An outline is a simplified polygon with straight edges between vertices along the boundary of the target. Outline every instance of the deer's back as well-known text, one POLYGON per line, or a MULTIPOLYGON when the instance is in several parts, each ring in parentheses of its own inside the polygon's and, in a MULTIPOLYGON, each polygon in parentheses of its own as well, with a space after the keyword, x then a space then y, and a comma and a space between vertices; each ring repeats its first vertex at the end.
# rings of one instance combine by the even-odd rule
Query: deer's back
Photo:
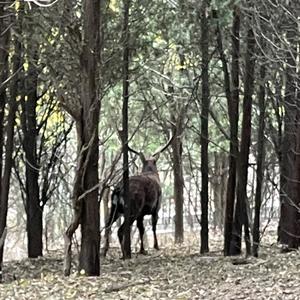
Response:
POLYGON ((142 175, 135 176, 131 176, 129 180, 129 198, 130 200, 132 213, 138 216, 140 215, 151 214, 155 211, 160 208, 161 194, 161 188, 159 183, 159 179, 154 176, 148 175, 142 175))

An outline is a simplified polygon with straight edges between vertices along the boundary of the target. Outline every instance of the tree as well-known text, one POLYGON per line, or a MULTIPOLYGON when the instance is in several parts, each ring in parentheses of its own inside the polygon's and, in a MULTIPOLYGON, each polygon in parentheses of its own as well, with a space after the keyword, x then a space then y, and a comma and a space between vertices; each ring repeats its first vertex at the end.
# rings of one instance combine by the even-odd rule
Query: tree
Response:
POLYGON ((33 51, 32 56, 29 54, 30 59, 27 75, 24 79, 25 83, 25 91, 24 95, 21 99, 21 105, 22 109, 21 120, 23 136, 22 144, 25 155, 25 166, 26 172, 25 195, 26 202, 25 206, 26 210, 27 220, 28 256, 30 258, 35 258, 43 255, 43 245, 42 241, 43 231, 42 232, 43 206, 41 203, 39 195, 40 191, 39 186, 39 169, 37 147, 38 138, 37 117, 36 112, 38 97, 38 72, 36 68, 38 60, 38 53, 37 46, 33 41, 33 45, 30 51, 33 51), (28 99, 24 99, 26 95, 28 99))
POLYGON ((258 94, 259 118, 258 138, 257 155, 257 160, 256 177, 257 175, 255 198, 255 212, 253 228, 253 246, 252 250, 253 256, 258 257, 258 250, 260 239, 260 216, 262 199, 262 195, 264 172, 265 148, 264 134, 265 130, 265 83, 266 69, 265 62, 261 62, 259 82, 260 82, 258 94))
POLYGON ((129 90, 129 61, 130 57, 129 46, 129 18, 130 0, 123 0, 124 8, 124 12, 123 35, 123 97, 122 120, 122 133, 123 161, 123 181, 124 193, 125 211, 124 216, 125 220, 124 225, 124 230, 122 250, 124 259, 131 258, 131 227, 130 218, 131 220, 130 212, 131 212, 129 196, 129 175, 128 152, 128 112, 129 90))
POLYGON ((244 97, 243 102, 243 116, 241 134, 241 139, 240 152, 238 158, 238 175, 237 198, 234 216, 234 228, 231 242, 230 251, 230 255, 236 255, 241 253, 241 248, 242 226, 244 225, 245 232, 246 248, 248 256, 251 252, 251 248, 249 228, 249 223, 246 202, 247 204, 247 188, 248 168, 249 150, 251 138, 251 126, 252 104, 252 98, 254 90, 255 60, 255 48, 256 44, 253 30, 250 24, 247 35, 247 47, 245 59, 244 97))
POLYGON ((227 256, 230 252, 230 245, 232 237, 233 219, 234 207, 236 191, 236 183, 237 161, 239 145, 238 142, 238 130, 239 108, 239 67, 240 45, 240 7, 235 4, 233 12, 232 37, 232 64, 231 73, 232 87, 230 87, 230 80, 229 73, 221 42, 222 40, 220 34, 218 34, 219 44, 219 49, 221 56, 222 64, 224 75, 224 84, 227 101, 230 127, 230 142, 229 165, 229 175, 227 185, 225 216, 224 229, 224 255, 227 256))
POLYGON ((100 102, 97 83, 98 77, 98 65, 100 50, 100 1, 96 0, 85 0, 83 3, 83 26, 82 33, 83 45, 80 60, 81 68, 82 72, 81 77, 81 86, 80 107, 69 108, 69 111, 75 119, 77 128, 78 148, 78 155, 77 168, 75 177, 73 194, 74 212, 74 218, 65 235, 66 245, 66 250, 65 265, 64 269, 65 275, 69 275, 71 266, 71 242, 73 234, 80 224, 82 237, 79 258, 79 270, 83 270, 87 276, 98 276, 100 272, 100 259, 99 255, 100 241, 100 234, 99 229, 100 225, 99 212, 98 189, 99 185, 98 174, 98 149, 99 145, 98 130, 100 107, 100 102))
MULTIPOLYGON (((285 113, 284 120, 284 130, 282 144, 282 153, 283 153, 281 170, 283 180, 282 189, 283 195, 281 205, 281 209, 279 233, 280 242, 286 246, 288 250, 300 247, 299 212, 299 197, 300 191, 298 182, 299 180, 299 165, 300 161, 298 152, 299 150, 299 109, 300 111, 299 98, 297 95, 297 86, 299 83, 297 71, 297 59, 298 55, 297 44, 295 40, 299 36, 297 23, 293 17, 290 16, 285 22, 286 37, 288 44, 286 51, 285 71, 286 83, 285 87, 284 104, 285 113)), ((286 8, 291 12, 294 8, 292 2, 288 0, 286 8)))
POLYGON ((45 68, 44 53, 49 51, 49 44, 47 39, 54 41, 51 37, 45 37, 44 35, 47 30, 47 22, 43 19, 39 21, 42 14, 40 9, 35 6, 30 10, 28 5, 24 5, 23 10, 24 17, 22 23, 22 35, 15 36, 23 45, 20 56, 24 57, 25 65, 24 71, 19 75, 19 89, 21 109, 16 128, 17 132, 15 140, 14 174, 18 181, 26 214, 26 222, 28 257, 33 258, 43 255, 43 218, 44 208, 58 186, 58 181, 62 180, 62 177, 56 175, 62 162, 60 154, 72 126, 68 126, 65 120, 65 116, 61 111, 58 104, 57 95, 55 95, 53 79, 48 77, 48 69, 45 68), (30 26, 31 23, 37 24, 37 21, 44 26, 30 26))
MULTIPOLYGON (((5 154, 4 161, 4 169, 2 166, 3 156, 0 157, 1 162, 0 185, 0 260, 0 282, 2 279, 2 268, 5 237, 7 231, 6 227, 8 206, 8 200, 10 184, 10 180, 13 161, 14 130, 16 113, 18 105, 17 99, 18 93, 18 82, 19 72, 21 68, 21 43, 15 36, 14 43, 14 54, 12 60, 12 74, 10 86, 10 94, 9 101, 5 94, 6 89, 1 93, 3 98, 0 100, 4 101, 3 108, 4 110, 6 104, 5 100, 7 100, 8 108, 8 112, 5 129, 0 133, 1 137, 1 155, 5 154), (3 135, 5 134, 6 138, 4 149, 4 154, 2 151, 3 135)), ((4 46, 3 51, 7 51, 9 46, 10 28, 6 27, 10 24, 10 16, 8 20, 3 20, 0 28, 4 28, 4 46)), ((5 82, 8 71, 8 58, 7 54, 1 53, 0 58, 2 59, 1 63, 4 68, 1 75, 2 82, 0 82, 2 84, 5 82)), ((16 26, 20 25, 22 21, 22 17, 21 6, 16 21, 16 26)), ((5 3, 0 3, 0 12, 4 12, 5 3)), ((15 31, 19 33, 20 26, 15 31)), ((1 117, 3 118, 5 112, 1 113, 1 117)), ((4 127, 0 127, 1 131, 4 127)))
MULTIPOLYGON (((171 103, 170 107, 171 113, 171 122, 175 125, 172 128, 172 135, 175 137, 171 144, 172 150, 173 174, 174 178, 173 187, 175 207, 175 243, 179 244, 183 242, 184 238, 183 208, 184 204, 184 197, 183 193, 184 183, 183 173, 182 156, 183 147, 182 142, 184 116, 182 106, 180 102, 178 103, 174 98, 174 87, 169 85, 168 90, 168 95, 167 97, 171 103)), ((184 60, 182 63, 184 64, 184 60)))
POLYGON ((208 22, 207 11, 209 7, 209 1, 204 0, 202 3, 201 12, 201 40, 202 62, 202 101, 201 124, 201 137, 200 141, 201 145, 201 245, 200 252, 205 253, 209 251, 208 236, 208 168, 208 141, 208 122, 210 101, 209 84, 209 37, 209 27, 208 22))

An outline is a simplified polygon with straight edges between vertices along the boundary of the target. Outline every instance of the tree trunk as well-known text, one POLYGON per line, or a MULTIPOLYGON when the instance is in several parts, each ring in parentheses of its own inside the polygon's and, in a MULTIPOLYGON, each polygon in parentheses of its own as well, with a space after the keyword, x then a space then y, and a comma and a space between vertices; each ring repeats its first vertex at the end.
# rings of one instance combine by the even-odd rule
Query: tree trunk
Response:
MULTIPOLYGON (((9 50, 10 34, 10 30, 6 30, 9 25, 10 19, 9 17, 6 18, 2 17, 0 19, 0 46, 1 44, 0 51, 0 84, 4 83, 8 77, 8 58, 9 50), (6 29, 5 33, 2 32, 6 29)), ((7 100, 6 90, 4 86, 0 91, 0 179, 2 174, 2 157, 3 153, 4 133, 4 125, 5 105, 7 100)), ((0 3, 0 17, 5 15, 5 2, 0 3)), ((0 195, 1 193, 1 183, 0 185, 0 195)))
MULTIPOLYGON (((9 50, 10 34, 10 30, 6 30, 9 25, 10 19, 9 17, 5 18, 1 17, 0 20, 0 46, 1 44, 0 51, 0 84, 4 83, 8 77, 8 58, 9 50), (6 29, 5 33, 2 32, 6 29)), ((7 102, 7 96, 5 86, 0 91, 0 182, 1 180, 3 165, 3 155, 4 133, 4 126, 5 106, 7 102)), ((0 3, 0 17, 5 15, 5 2, 0 3)), ((1 182, 0 184, 0 195, 1 193, 1 182)))
POLYGON ((26 205, 27 225, 28 251, 28 258, 35 258, 43 255, 43 242, 42 244, 43 226, 42 222, 43 216, 43 205, 40 204, 39 185, 39 165, 37 155, 37 141, 38 135, 36 110, 38 97, 37 93, 38 83, 38 74, 35 66, 38 60, 37 52, 36 50, 29 65, 26 81, 27 100, 23 98, 21 102, 22 106, 22 114, 21 118, 23 135, 23 139, 22 143, 25 154, 25 162, 26 174, 25 178, 26 182, 26 205))
POLYGON ((286 81, 284 105, 285 110, 284 123, 284 133, 282 147, 282 160, 281 177, 284 178, 282 185, 282 193, 283 191, 281 206, 280 225, 279 230, 280 242, 285 245, 290 249, 298 248, 300 244, 299 221, 299 214, 298 210, 299 204, 299 167, 300 159, 298 154, 300 141, 299 138, 300 131, 298 123, 300 118, 299 113, 299 99, 296 99, 297 95, 297 73, 297 43, 296 39, 298 30, 297 27, 297 23, 292 20, 287 25, 287 32, 286 34, 290 49, 287 49, 287 55, 285 71, 286 75, 286 81))
POLYGON ((231 72, 232 84, 231 93, 229 93, 229 89, 228 87, 230 83, 229 77, 229 73, 226 69, 226 63, 223 59, 223 66, 225 78, 225 87, 228 106, 228 110, 230 125, 230 143, 229 166, 229 175, 227 185, 225 216, 224 229, 224 255, 226 256, 230 254, 230 244, 232 239, 233 219, 234 208, 236 189, 236 176, 238 151, 238 130, 239 108, 239 67, 240 45, 240 11, 238 6, 235 6, 233 14, 232 37, 232 67, 231 72))
POLYGON ((201 241, 200 252, 205 253, 209 251, 208 222, 208 197, 209 199, 208 190, 208 127, 209 107, 210 103, 209 82, 209 28, 207 15, 208 5, 209 7, 208 1, 204 0, 202 4, 201 11, 201 41, 202 63, 202 100, 201 123, 201 137, 200 141, 201 145, 201 241))
POLYGON ((174 193, 175 211, 175 215, 174 219, 175 223, 175 243, 178 244, 182 243, 184 240, 184 227, 183 214, 184 198, 183 194, 184 188, 183 169, 182 164, 182 145, 183 121, 183 115, 178 111, 181 109, 176 106, 177 104, 173 98, 174 92, 174 87, 169 85, 168 91, 168 95, 167 97, 172 104, 170 108, 171 120, 173 124, 176 124, 176 126, 172 126, 172 136, 175 136, 171 144, 172 152, 173 173, 174 179, 174 185, 173 189, 174 193))
POLYGON ((214 224, 215 228, 223 229, 224 221, 224 211, 226 195, 226 183, 227 175, 226 164, 227 156, 220 152, 214 152, 214 174, 211 183, 213 192, 214 210, 215 208, 214 215, 214 224))
MULTIPOLYGON (((4 166, 3 173, 0 174, 0 237, 1 241, 0 250, 0 281, 2 281, 2 269, 3 259, 7 220, 8 202, 10 183, 11 172, 13 160, 14 133, 16 112, 18 106, 17 102, 18 80, 17 82, 18 75, 15 75, 11 82, 10 89, 10 101, 7 103, 9 104, 8 113, 5 130, 5 137, 6 135, 4 166)), ((15 39, 14 54, 12 60, 12 70, 13 74, 17 73, 20 69, 21 63, 20 56, 21 58, 21 44, 17 38, 15 39)), ((4 67, 8 66, 7 65, 7 57, 3 56, 4 60, 2 62, 4 67)), ((7 44, 4 44, 4 51, 8 49, 8 45, 9 41, 6 40, 7 44)), ((21 17, 21 12, 18 17, 18 21, 22 20, 21 17)), ((2 9, 4 4, 0 4, 0 13, 2 9)), ((5 71, 3 70, 7 75, 8 70, 5 71)), ((6 35, 10 36, 9 31, 6 35)), ((1 155, 1 162, 3 158, 1 155)), ((4 133, 2 131, 1 135, 4 133)))
POLYGON ((266 72, 264 63, 263 61, 260 70, 260 84, 258 96, 260 116, 259 114, 258 142, 257 157, 257 168, 256 172, 257 176, 256 181, 255 206, 255 212, 253 228, 253 255, 258 258, 258 250, 260 239, 260 211, 262 200, 263 174, 264 176, 264 160, 265 156, 264 141, 265 117, 265 74, 266 72))
MULTIPOLYGON (((6 238, 3 234, 5 232, 6 226, 8 206, 8 201, 10 182, 11 171, 13 160, 13 154, 14 134, 15 116, 17 108, 16 98, 12 98, 13 94, 9 105, 9 110, 6 127, 6 134, 5 157, 5 162, 3 175, 1 179, 0 210, 0 238, 6 238)), ((2 279, 2 265, 3 259, 4 239, 0 248, 0 282, 2 279)))
POLYGON ((252 102, 252 98, 254 87, 255 57, 255 37, 252 29, 249 29, 247 35, 247 48, 245 62, 244 96, 243 105, 243 116, 241 138, 241 146, 239 158, 238 178, 237 199, 234 216, 234 227, 230 250, 230 255, 239 255, 241 252, 241 245, 242 227, 244 224, 245 232, 247 253, 249 256, 251 249, 249 231, 249 224, 248 215, 246 207, 247 195, 248 163, 250 143, 251 139, 251 124, 252 102))
MULTIPOLYGON (((294 168, 295 172, 293 184, 293 197, 292 199, 293 203, 289 205, 289 211, 288 209, 289 219, 289 230, 288 250, 292 250, 300 248, 300 214, 299 210, 300 204, 300 187, 299 183, 300 177, 300 157, 299 153, 300 149, 300 127, 297 123, 296 133, 296 140, 297 144, 295 153, 296 153, 295 167, 294 168)), ((298 98, 297 100, 298 104, 297 111, 298 115, 297 118, 297 122, 299 124, 300 116, 300 106, 299 102, 300 98, 298 94, 298 98)))
MULTIPOLYGON (((184 180, 183 176, 182 153, 182 137, 184 128, 183 127, 184 118, 186 113, 186 108, 181 100, 177 101, 174 98, 174 86, 170 85, 168 88, 168 93, 165 97, 171 102, 170 109, 170 113, 171 121, 176 126, 172 126, 172 134, 175 138, 173 140, 171 144, 172 152, 173 172, 174 180, 174 185, 173 192, 174 190, 175 213, 174 219, 175 223, 175 243, 178 244, 183 243, 184 239, 184 180)), ((180 50, 178 54, 180 61, 180 75, 182 80, 185 70, 185 55, 180 50)))
POLYGON ((129 190, 129 179, 128 156, 128 111, 129 89, 129 26, 128 28, 129 16, 130 0, 124 0, 124 12, 123 35, 123 96, 122 120, 122 124, 123 164, 123 176, 124 200, 125 204, 124 209, 124 230, 123 241, 121 245, 124 259, 128 259, 131 258, 131 224, 129 190))
POLYGON ((179 244, 184 241, 184 235, 183 212, 184 199, 183 194, 183 181, 182 158, 182 143, 181 138, 179 134, 177 134, 176 137, 172 143, 173 164, 174 184, 174 190, 175 212, 175 243, 179 244))
POLYGON ((84 270, 86 275, 91 276, 99 276, 100 272, 100 257, 99 253, 100 249, 100 223, 98 193, 99 174, 98 173, 99 145, 98 128, 100 109, 100 101, 97 89, 98 72, 97 71, 99 55, 100 5, 100 0, 85 0, 83 3, 83 14, 84 18, 83 31, 83 44, 81 64, 82 73, 81 84, 81 99, 82 111, 80 123, 82 127, 81 128, 80 142, 81 150, 87 149, 85 156, 83 153, 83 164, 79 165, 82 173, 81 183, 82 191, 87 194, 82 198, 81 215, 81 231, 82 235, 79 259, 79 270, 84 270))
POLYGON ((102 198, 103 207, 105 224, 104 242, 103 251, 103 256, 105 257, 109 249, 109 246, 111 234, 111 226, 106 226, 109 219, 109 209, 108 204, 109 202, 110 192, 108 188, 104 190, 102 198))

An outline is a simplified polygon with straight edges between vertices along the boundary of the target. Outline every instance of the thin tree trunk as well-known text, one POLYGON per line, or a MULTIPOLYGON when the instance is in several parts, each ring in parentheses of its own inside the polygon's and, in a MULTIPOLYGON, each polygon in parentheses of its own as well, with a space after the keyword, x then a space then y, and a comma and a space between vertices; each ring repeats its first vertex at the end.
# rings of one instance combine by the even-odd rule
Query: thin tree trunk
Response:
MULTIPOLYGON (((1 44, 0 51, 0 84, 3 84, 7 80, 8 76, 8 58, 9 50, 10 34, 10 30, 5 30, 9 27, 10 17, 5 18, 1 17, 0 20, 0 46, 1 44)), ((5 106, 7 102, 7 96, 5 86, 0 91, 0 182, 1 178, 3 169, 3 155, 4 133, 4 124, 5 110, 5 106)), ((5 15, 5 2, 0 3, 0 16, 5 15)), ((1 181, 0 183, 0 195, 1 193, 1 181)))
MULTIPOLYGON (((296 139, 297 143, 296 148, 295 174, 294 187, 295 195, 293 199, 294 203, 291 214, 292 218, 290 226, 291 226, 290 232, 291 232, 288 245, 288 250, 297 249, 300 247, 300 214, 299 210, 300 204, 300 198, 299 200, 300 190, 299 184, 300 178, 300 157, 299 153, 300 149, 300 127, 298 124, 297 126, 296 135, 297 135, 296 139)), ((298 94, 298 100, 297 98, 298 105, 297 109, 298 115, 297 119, 299 124, 300 116, 300 107, 299 102, 300 98, 298 94)))
POLYGON ((98 171, 99 145, 98 128, 101 103, 97 92, 98 68, 98 62, 100 55, 100 41, 99 37, 100 23, 100 9, 101 5, 99 0, 85 0, 83 3, 83 44, 81 58, 81 107, 78 107, 73 116, 76 122, 78 143, 78 157, 72 199, 73 197, 74 214, 72 222, 69 226, 65 234, 65 249, 64 272, 65 276, 69 275, 71 270, 72 238, 80 223, 81 225, 81 244, 79 256, 79 270, 84 272, 87 276, 99 276, 100 272, 100 222, 98 192, 99 176, 98 171))
POLYGON ((43 218, 43 207, 40 203, 39 186, 39 170, 37 154, 37 139, 38 135, 36 110, 38 98, 37 92, 38 84, 38 74, 35 66, 38 59, 36 50, 29 65, 28 73, 26 79, 27 100, 25 101, 24 96, 22 102, 22 116, 21 118, 23 135, 23 139, 22 143, 25 154, 26 177, 26 205, 27 225, 28 251, 28 258, 35 258, 43 255, 43 242, 42 244, 43 228, 42 220, 43 218))
POLYGON ((286 36, 289 43, 290 49, 287 50, 287 54, 285 70, 286 76, 286 81, 284 101, 285 114, 284 119, 284 131, 282 145, 282 166, 281 170, 282 186, 281 208, 279 234, 281 243, 287 246, 288 250, 296 248, 300 245, 299 232, 299 212, 297 211, 299 206, 299 187, 298 178, 299 158, 298 152, 299 144, 299 128, 297 128, 300 117, 299 116, 299 106, 296 98, 297 74, 297 43, 295 39, 298 31, 296 22, 290 21, 292 23, 286 24, 287 30, 286 36))
POLYGON ((123 52, 123 97, 122 120, 122 129, 123 163, 123 176, 124 200, 125 204, 124 209, 124 233, 122 246, 123 258, 127 259, 131 258, 131 220, 130 213, 129 184, 128 154, 128 112, 129 90, 129 25, 129 16, 130 0, 124 0, 124 12, 123 35, 123 41, 124 45, 123 52))
POLYGON ((98 71, 97 73, 99 54, 100 6, 100 0, 85 0, 83 4, 84 15, 83 34, 83 47, 81 63, 82 74, 81 89, 82 119, 81 118, 82 129, 81 144, 83 148, 87 147, 87 153, 84 159, 84 164, 80 166, 83 170, 83 176, 81 179, 83 192, 91 190, 82 200, 81 221, 81 231, 82 235, 79 259, 79 270, 84 270, 86 275, 91 276, 99 276, 100 272, 100 223, 98 193, 98 188, 95 188, 99 182, 98 166, 99 152, 99 143, 98 130, 100 107, 100 101, 97 89, 98 71))
POLYGON ((221 157, 222 159, 222 169, 220 181, 221 189, 221 194, 220 198, 221 204, 221 227, 222 225, 221 229, 224 230, 225 213, 226 197, 227 187, 228 169, 228 157, 226 153, 222 153, 221 157))
POLYGON ((174 182, 174 190, 175 212, 175 243, 178 244, 182 243, 184 240, 184 233, 183 210, 184 201, 183 192, 183 181, 182 158, 182 146, 181 135, 178 133, 182 131, 181 125, 178 126, 181 128, 174 129, 172 130, 176 130, 176 136, 173 141, 171 145, 172 149, 173 166, 174 182))
MULTIPOLYGON (((238 130, 239 108, 239 67, 240 45, 240 10, 238 6, 235 6, 233 13, 232 38, 232 66, 231 70, 232 86, 230 90, 230 79, 224 55, 222 61, 225 83, 225 88, 228 105, 228 110, 230 125, 230 143, 229 166, 229 173, 227 185, 225 214, 224 231, 224 255, 226 256, 230 254, 230 244, 232 239, 233 219, 234 208, 236 189, 236 175, 238 151, 238 130)), ((224 51, 221 47, 221 53, 224 51)))
POLYGON ((255 212, 253 228, 253 255, 258 258, 258 250, 260 239, 260 212, 262 200, 263 174, 264 176, 264 160, 265 156, 264 141, 265 119, 265 78, 266 68, 263 62, 260 68, 260 84, 258 96, 260 114, 259 117, 258 140, 257 159, 257 168, 256 173, 257 175, 255 199, 255 212))
MULTIPOLYGON (((182 135, 184 130, 183 125, 185 114, 185 108, 181 100, 177 101, 174 98, 174 86, 170 85, 168 88, 168 92, 167 97, 171 103, 170 108, 171 122, 176 125, 172 127, 172 136, 175 137, 171 143, 173 168, 174 183, 173 192, 174 190, 175 213, 175 243, 179 244, 183 243, 184 239, 184 216, 183 218, 184 210, 184 179, 183 175, 182 152, 182 135)), ((182 80, 185 72, 185 56, 181 49, 177 51, 180 61, 180 75, 182 80)))
MULTIPOLYGON (((174 222, 175 220, 175 243, 178 244, 182 243, 184 240, 184 222, 183 217, 184 195, 183 197, 184 185, 183 171, 182 160, 182 144, 183 122, 183 116, 176 105, 178 105, 174 99, 174 87, 169 85, 168 90, 168 95, 166 96, 169 100, 171 104, 170 110, 171 120, 173 124, 176 124, 176 126, 172 126, 172 136, 175 136, 171 144, 174 182, 173 190, 174 194, 175 210, 174 222)), ((184 65, 184 60, 180 62, 184 65)))
POLYGON ((213 191, 214 212, 214 224, 215 228, 217 227, 221 230, 223 229, 224 207, 224 190, 226 187, 226 181, 224 181, 226 169, 224 161, 224 157, 223 153, 218 152, 214 152, 214 172, 213 176, 211 180, 211 187, 213 191))
POLYGON ((109 249, 109 246, 111 234, 111 226, 106 226, 109 219, 109 208, 108 206, 110 193, 108 187, 103 193, 102 199, 104 210, 105 229, 104 237, 103 256, 105 257, 109 249))
POLYGON ((251 137, 251 124, 252 102, 252 98, 254 87, 255 57, 255 37, 252 29, 249 29, 247 35, 247 48, 245 62, 244 96, 243 107, 243 116, 241 136, 241 146, 239 158, 238 178, 239 178, 237 190, 237 199, 234 216, 234 227, 230 250, 230 255, 239 255, 241 252, 241 246, 242 226, 245 226, 246 247, 247 253, 249 255, 251 251, 250 237, 249 232, 249 221, 246 207, 247 195, 248 161, 251 137))
POLYGON ((201 240, 200 253, 205 253, 209 251, 208 224, 208 197, 209 199, 208 190, 208 121, 210 100, 209 85, 209 27, 208 23, 207 12, 209 4, 208 1, 204 0, 201 9, 201 41, 202 63, 202 100, 201 123, 201 137, 200 141, 201 145, 201 240))
MULTIPOLYGON (((10 32, 11 31, 6 29, 9 27, 10 18, 8 16, 7 18, 1 17, 0 20, 0 46, 1 44, 0 51, 0 84, 3 84, 7 80, 8 76, 8 57, 9 52, 10 32)), ((4 124, 5 106, 7 102, 6 90, 4 86, 0 91, 0 179, 2 174, 2 157, 3 153, 4 133, 4 124)), ((3 1, 0 5, 0 16, 5 16, 5 4, 3 1)), ((1 193, 1 183, 0 185, 0 195, 1 193)))
MULTIPOLYGON (((271 101, 272 99, 272 107, 275 113, 277 124, 277 128, 276 136, 274 133, 273 141, 278 159, 279 170, 280 174, 279 179, 280 183, 279 184, 280 208, 280 213, 283 205, 284 199, 284 190, 286 179, 283 175, 284 166, 283 165, 283 155, 282 151, 283 139, 283 117, 281 112, 281 108, 284 104, 283 98, 281 94, 282 94, 283 84, 283 76, 277 72, 274 75, 279 78, 275 82, 275 96, 273 97, 268 96, 271 101)), ((277 230, 278 237, 276 241, 281 242, 281 237, 280 222, 281 218, 279 218, 279 222, 277 230)), ((272 91, 268 85, 268 94, 272 95, 272 91)))
POLYGON ((9 110, 6 127, 6 138, 5 153, 4 170, 3 175, 1 179, 0 210, 0 237, 3 238, 2 244, 0 248, 0 283, 2 280, 2 268, 4 248, 5 237, 4 233, 6 229, 7 217, 8 205, 8 201, 10 182, 11 171, 13 162, 13 154, 14 134, 15 118, 17 107, 16 97, 14 99, 12 94, 12 97, 9 106, 9 110))
MULTIPOLYGON (((7 103, 9 104, 8 113, 5 130, 5 137, 6 135, 4 166, 3 173, 0 174, 0 238, 2 239, 1 243, 0 252, 0 281, 2 281, 2 269, 4 249, 6 231, 8 204, 8 199, 9 193, 11 172, 13 160, 14 133, 16 112, 18 106, 17 101, 18 83, 17 79, 18 75, 16 75, 13 79, 11 83, 10 90, 10 101, 7 103)), ((13 74, 18 72, 20 68, 21 64, 21 44, 16 37, 15 44, 14 55, 12 59, 12 63, 13 65, 12 70, 13 74)), ((21 20, 21 14, 19 14, 19 20, 21 20)), ((2 4, 0 4, 2 9, 2 4)), ((0 158, 2 161, 2 156, 0 158)), ((5 45, 8 47, 8 44, 5 45)))

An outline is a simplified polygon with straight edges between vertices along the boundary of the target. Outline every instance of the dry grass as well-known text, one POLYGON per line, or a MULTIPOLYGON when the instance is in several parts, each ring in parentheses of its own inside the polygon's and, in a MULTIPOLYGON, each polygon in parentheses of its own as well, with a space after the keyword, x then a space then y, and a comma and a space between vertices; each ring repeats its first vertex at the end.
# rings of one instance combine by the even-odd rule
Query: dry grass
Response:
POLYGON ((236 258, 224 258, 221 253, 222 245, 222 238, 218 235, 213 233, 210 241, 211 253, 206 255, 199 255, 199 246, 198 233, 187 236, 186 243, 180 246, 174 246, 171 238, 161 238, 165 246, 158 252, 150 250, 148 256, 133 255, 133 259, 129 261, 123 261, 119 259, 119 249, 115 248, 110 251, 108 257, 101 262, 101 276, 97 278, 89 278, 78 275, 75 271, 68 279, 62 276, 62 256, 60 252, 35 260, 27 260, 8 262, 4 267, 5 281, 0 287, 0 299, 157 299, 300 299, 300 268, 299 251, 281 255, 279 249, 274 242, 275 237, 265 238, 259 259, 252 258, 240 260, 236 258))

